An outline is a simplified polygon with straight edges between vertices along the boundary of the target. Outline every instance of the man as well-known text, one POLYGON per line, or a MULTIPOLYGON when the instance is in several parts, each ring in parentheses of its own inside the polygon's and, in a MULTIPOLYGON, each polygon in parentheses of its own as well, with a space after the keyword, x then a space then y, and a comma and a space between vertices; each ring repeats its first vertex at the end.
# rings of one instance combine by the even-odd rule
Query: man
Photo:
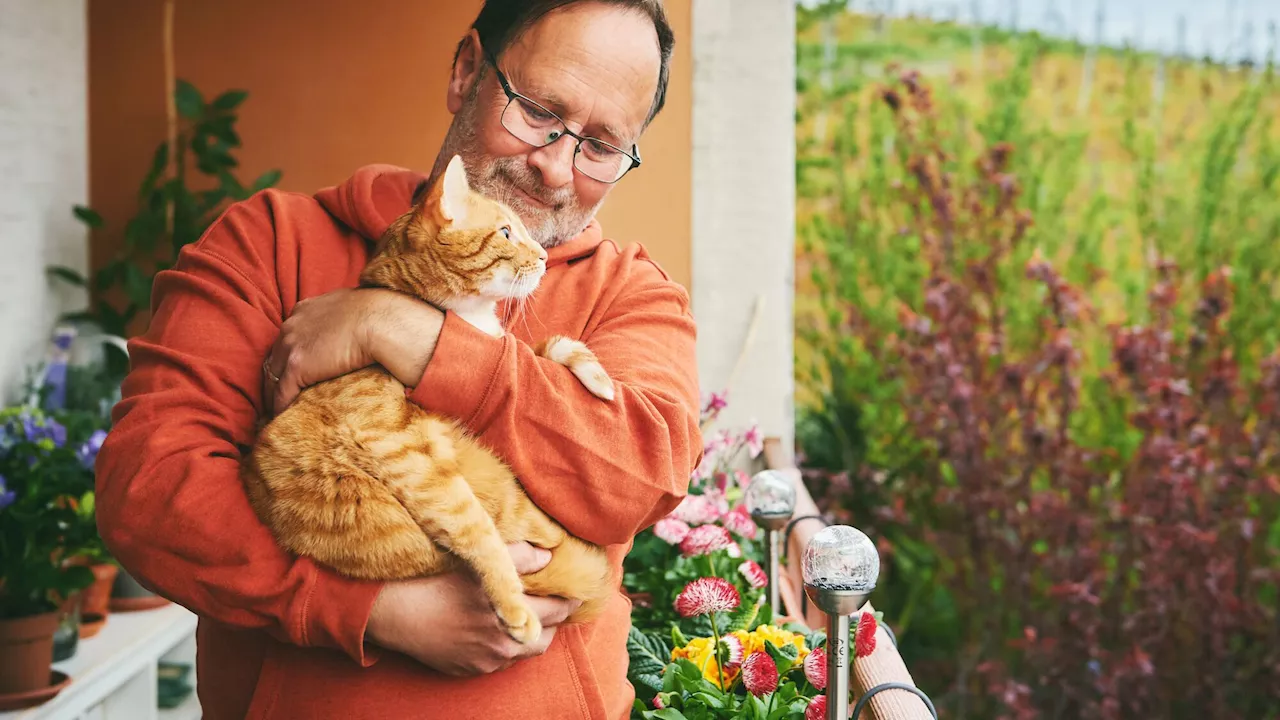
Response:
MULTIPOLYGON (((571 603, 556 598, 530 598, 546 629, 538 643, 525 648, 506 637, 471 576, 462 573, 388 584, 353 581, 280 550, 249 507, 236 471, 259 417, 285 408, 301 388, 377 362, 412 389, 410 401, 460 420, 514 468, 533 500, 580 538, 606 546, 617 568, 637 533, 677 505, 700 454, 694 329, 686 294, 635 246, 625 251, 603 238, 594 213, 615 183, 638 163, 637 138, 662 105, 673 38, 658 0, 489 0, 457 50, 446 102, 455 117, 431 177, 456 153, 465 158, 473 188, 508 202, 549 252, 548 273, 530 304, 501 340, 483 334, 455 316, 385 290, 353 289, 374 242, 427 178, 402 169, 376 165, 313 197, 269 191, 234 206, 155 283, 152 327, 131 345, 133 367, 98 465, 99 529, 121 564, 141 582, 200 614, 198 684, 206 718, 625 718, 634 694, 625 677, 629 604, 621 591, 601 620, 587 625, 562 625, 571 603), (585 339, 616 382, 617 398, 605 404, 586 393, 567 369, 533 355, 529 343, 555 333, 585 339)), ((547 553, 520 544, 511 551, 523 573, 542 567, 547 553)))

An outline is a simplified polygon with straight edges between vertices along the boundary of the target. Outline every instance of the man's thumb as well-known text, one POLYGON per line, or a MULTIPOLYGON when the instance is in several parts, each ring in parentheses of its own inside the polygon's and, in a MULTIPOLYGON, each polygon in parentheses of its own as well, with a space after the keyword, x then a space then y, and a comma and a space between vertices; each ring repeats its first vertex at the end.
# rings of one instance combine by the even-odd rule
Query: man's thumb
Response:
POLYGON ((533 546, 526 542, 519 542, 509 546, 510 551, 518 572, 522 575, 531 574, 540 570, 548 564, 551 558, 551 551, 533 546))

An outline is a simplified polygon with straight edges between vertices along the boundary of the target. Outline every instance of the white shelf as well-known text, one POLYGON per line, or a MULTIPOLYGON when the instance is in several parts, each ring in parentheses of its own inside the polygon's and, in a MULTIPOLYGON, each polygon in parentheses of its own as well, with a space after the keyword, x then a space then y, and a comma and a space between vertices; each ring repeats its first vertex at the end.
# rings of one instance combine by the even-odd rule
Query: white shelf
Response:
POLYGON ((110 614, 101 631, 94 637, 80 641, 74 657, 53 666, 71 677, 71 683, 54 698, 40 706, 0 714, 0 720, 79 720, 84 717, 99 720, 192 720, 200 717, 200 710, 194 694, 183 705, 171 710, 160 711, 157 706, 157 664, 168 654, 193 647, 197 618, 191 612, 177 605, 170 605, 153 610, 110 614))
POLYGON ((193 690, 191 695, 182 703, 177 707, 169 709, 160 709, 158 713, 159 720, 199 720, 202 716, 202 710, 197 696, 193 690))

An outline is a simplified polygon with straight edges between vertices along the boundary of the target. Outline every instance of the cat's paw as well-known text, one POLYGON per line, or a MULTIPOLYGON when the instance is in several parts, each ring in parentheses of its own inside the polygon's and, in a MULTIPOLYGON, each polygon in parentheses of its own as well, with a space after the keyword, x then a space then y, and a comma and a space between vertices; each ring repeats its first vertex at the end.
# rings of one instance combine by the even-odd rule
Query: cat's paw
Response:
POLYGON ((607 401, 612 401, 615 396, 613 383, 609 376, 598 362, 590 362, 572 366, 571 370, 580 381, 594 396, 607 401))
POLYGON ((498 609, 497 613, 506 631, 513 639, 522 644, 527 645, 531 644, 540 637, 542 630, 541 622, 535 613, 521 602, 505 604, 498 609))

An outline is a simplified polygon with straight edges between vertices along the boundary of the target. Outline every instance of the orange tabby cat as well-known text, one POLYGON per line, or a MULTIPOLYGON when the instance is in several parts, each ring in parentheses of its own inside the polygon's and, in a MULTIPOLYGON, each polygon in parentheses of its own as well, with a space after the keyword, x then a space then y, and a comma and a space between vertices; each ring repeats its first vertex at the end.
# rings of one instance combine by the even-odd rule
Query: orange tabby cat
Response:
MULTIPOLYGON (((380 580, 406 579, 450 570, 460 561, 474 570, 508 633, 519 642, 531 642, 541 634, 540 620, 524 601, 523 592, 583 600, 570 622, 595 618, 616 586, 602 549, 571 536, 528 498, 510 469, 452 420, 426 411, 406 399, 404 385, 376 366, 305 389, 291 406, 263 428, 242 472, 252 506, 283 547, 353 577, 380 580), (520 578, 504 544, 523 540, 552 551, 552 560, 541 572, 520 578)), ((361 277, 362 286, 392 288, 453 312, 495 337, 504 332, 495 310, 498 299, 526 299, 545 273, 546 254, 511 210, 470 190, 461 159, 455 156, 428 193, 389 227, 361 277)), ((556 336, 540 346, 540 354, 568 367, 594 395, 612 400, 612 382, 590 350, 579 341, 556 336)))

